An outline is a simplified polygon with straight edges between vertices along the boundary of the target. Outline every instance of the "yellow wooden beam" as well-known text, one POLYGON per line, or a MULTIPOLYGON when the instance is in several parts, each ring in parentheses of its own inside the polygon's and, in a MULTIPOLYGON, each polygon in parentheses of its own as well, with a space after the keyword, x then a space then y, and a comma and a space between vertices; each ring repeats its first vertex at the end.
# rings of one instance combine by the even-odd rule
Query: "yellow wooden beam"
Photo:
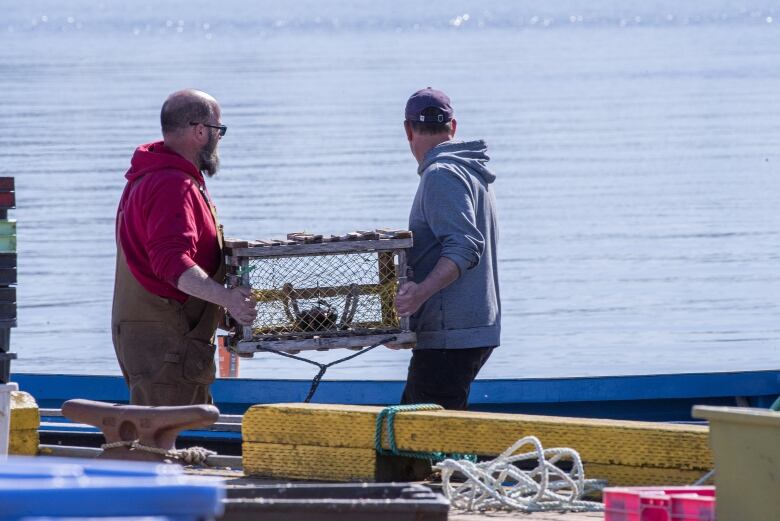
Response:
MULTIPOLYGON (((546 447, 572 447, 579 452, 584 462, 597 464, 693 470, 707 470, 713 466, 708 439, 708 428, 700 426, 639 422, 454 411, 401 412, 395 419, 396 440, 399 450, 425 452, 468 453, 486 456, 496 456, 523 436, 536 435, 546 447)), ((251 407, 245 415, 242 428, 244 441, 286 445, 302 445, 341 448, 373 448, 376 416, 381 407, 310 404, 277 404, 251 407)))
MULTIPOLYGON (((243 445, 243 464, 245 474, 280 479, 289 479, 335 481, 374 481, 376 477, 376 453, 369 449, 342 448, 258 443, 245 443, 243 445)), ((585 474, 589 479, 605 479, 610 486, 674 486, 691 484, 703 475, 704 471, 670 468, 659 468, 586 463, 585 474)))
POLYGON ((244 442, 242 447, 244 472, 248 475, 254 475, 272 478, 333 481, 374 481, 377 453, 372 449, 322 447, 315 446, 256 443, 244 442))
POLYGON ((701 470, 689 470, 673 468, 662 468, 586 463, 584 467, 586 479, 602 479, 607 481, 608 486, 675 486, 690 485, 703 476, 706 472, 701 470))
POLYGON ((11 409, 10 428, 12 431, 19 430, 38 429, 40 425, 40 417, 38 405, 33 397, 28 393, 20 391, 11 391, 11 409))
POLYGON ((16 455, 35 455, 38 453, 39 445, 39 435, 37 429, 24 429, 22 430, 13 430, 10 432, 9 447, 9 454, 16 455))

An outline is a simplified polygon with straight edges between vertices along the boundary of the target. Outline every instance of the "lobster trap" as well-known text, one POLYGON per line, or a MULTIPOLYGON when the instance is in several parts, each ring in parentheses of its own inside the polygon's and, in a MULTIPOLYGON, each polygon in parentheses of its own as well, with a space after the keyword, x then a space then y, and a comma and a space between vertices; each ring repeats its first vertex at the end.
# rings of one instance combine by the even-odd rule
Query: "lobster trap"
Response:
POLYGON ((230 349, 245 356, 260 350, 291 352, 316 349, 347 348, 360 349, 393 337, 393 343, 414 344, 415 334, 409 331, 409 319, 397 316, 395 298, 399 284, 406 280, 406 250, 412 246, 412 232, 378 230, 371 232, 353 232, 343 236, 327 236, 298 233, 287 234, 287 240, 265 241, 225 240, 229 285, 250 288, 257 303, 257 317, 252 325, 239 327, 229 341, 230 349))

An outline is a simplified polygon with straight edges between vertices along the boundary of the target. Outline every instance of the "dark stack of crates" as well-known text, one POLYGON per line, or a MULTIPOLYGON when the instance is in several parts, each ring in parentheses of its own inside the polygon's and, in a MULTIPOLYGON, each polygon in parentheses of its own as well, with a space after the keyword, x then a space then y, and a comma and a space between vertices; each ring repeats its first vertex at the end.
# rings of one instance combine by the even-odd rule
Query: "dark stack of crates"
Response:
POLYGON ((8 210, 15 207, 14 177, 0 177, 0 384, 10 382, 10 362, 17 357, 14 353, 10 353, 10 333, 12 328, 16 326, 17 311, 16 299, 17 265, 16 242, 16 221, 8 219, 8 210))

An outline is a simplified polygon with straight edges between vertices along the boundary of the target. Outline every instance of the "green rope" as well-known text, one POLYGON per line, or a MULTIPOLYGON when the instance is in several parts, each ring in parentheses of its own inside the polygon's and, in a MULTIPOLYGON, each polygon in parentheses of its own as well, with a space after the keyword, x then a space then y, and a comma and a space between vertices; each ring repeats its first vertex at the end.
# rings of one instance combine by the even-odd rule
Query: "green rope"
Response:
POLYGON ((780 397, 778 397, 772 405, 771 404, 770 410, 775 411, 780 411, 780 397))
POLYGON ((477 459, 476 455, 458 454, 448 455, 442 452, 423 452, 403 451, 398 449, 395 437, 394 423, 396 414, 400 412, 428 411, 435 410, 443 410, 442 406, 435 404, 414 404, 410 405, 398 405, 385 407, 378 415, 376 420, 375 437, 375 448, 379 455, 385 455, 398 456, 421 459, 426 459, 437 462, 442 461, 447 458, 458 459, 466 459, 475 463, 477 459), (384 448, 382 443, 385 435, 389 446, 389 450, 384 448))
POLYGON ((246 267, 242 266, 240 266, 236 267, 236 272, 239 277, 243 277, 245 275, 251 275, 253 271, 255 271, 257 267, 256 265, 247 265, 246 267))

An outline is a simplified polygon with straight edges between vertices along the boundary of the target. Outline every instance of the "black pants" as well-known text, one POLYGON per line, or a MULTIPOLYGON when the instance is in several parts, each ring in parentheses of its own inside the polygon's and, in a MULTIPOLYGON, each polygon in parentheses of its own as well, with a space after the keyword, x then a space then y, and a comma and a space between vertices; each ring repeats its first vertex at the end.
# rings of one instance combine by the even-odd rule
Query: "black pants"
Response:
POLYGON ((435 403, 440 405, 446 409, 465 410, 468 404, 468 397, 471 385, 478 373, 493 351, 494 347, 454 349, 428 349, 414 350, 411 359, 406 383, 401 400, 401 404, 435 403))

